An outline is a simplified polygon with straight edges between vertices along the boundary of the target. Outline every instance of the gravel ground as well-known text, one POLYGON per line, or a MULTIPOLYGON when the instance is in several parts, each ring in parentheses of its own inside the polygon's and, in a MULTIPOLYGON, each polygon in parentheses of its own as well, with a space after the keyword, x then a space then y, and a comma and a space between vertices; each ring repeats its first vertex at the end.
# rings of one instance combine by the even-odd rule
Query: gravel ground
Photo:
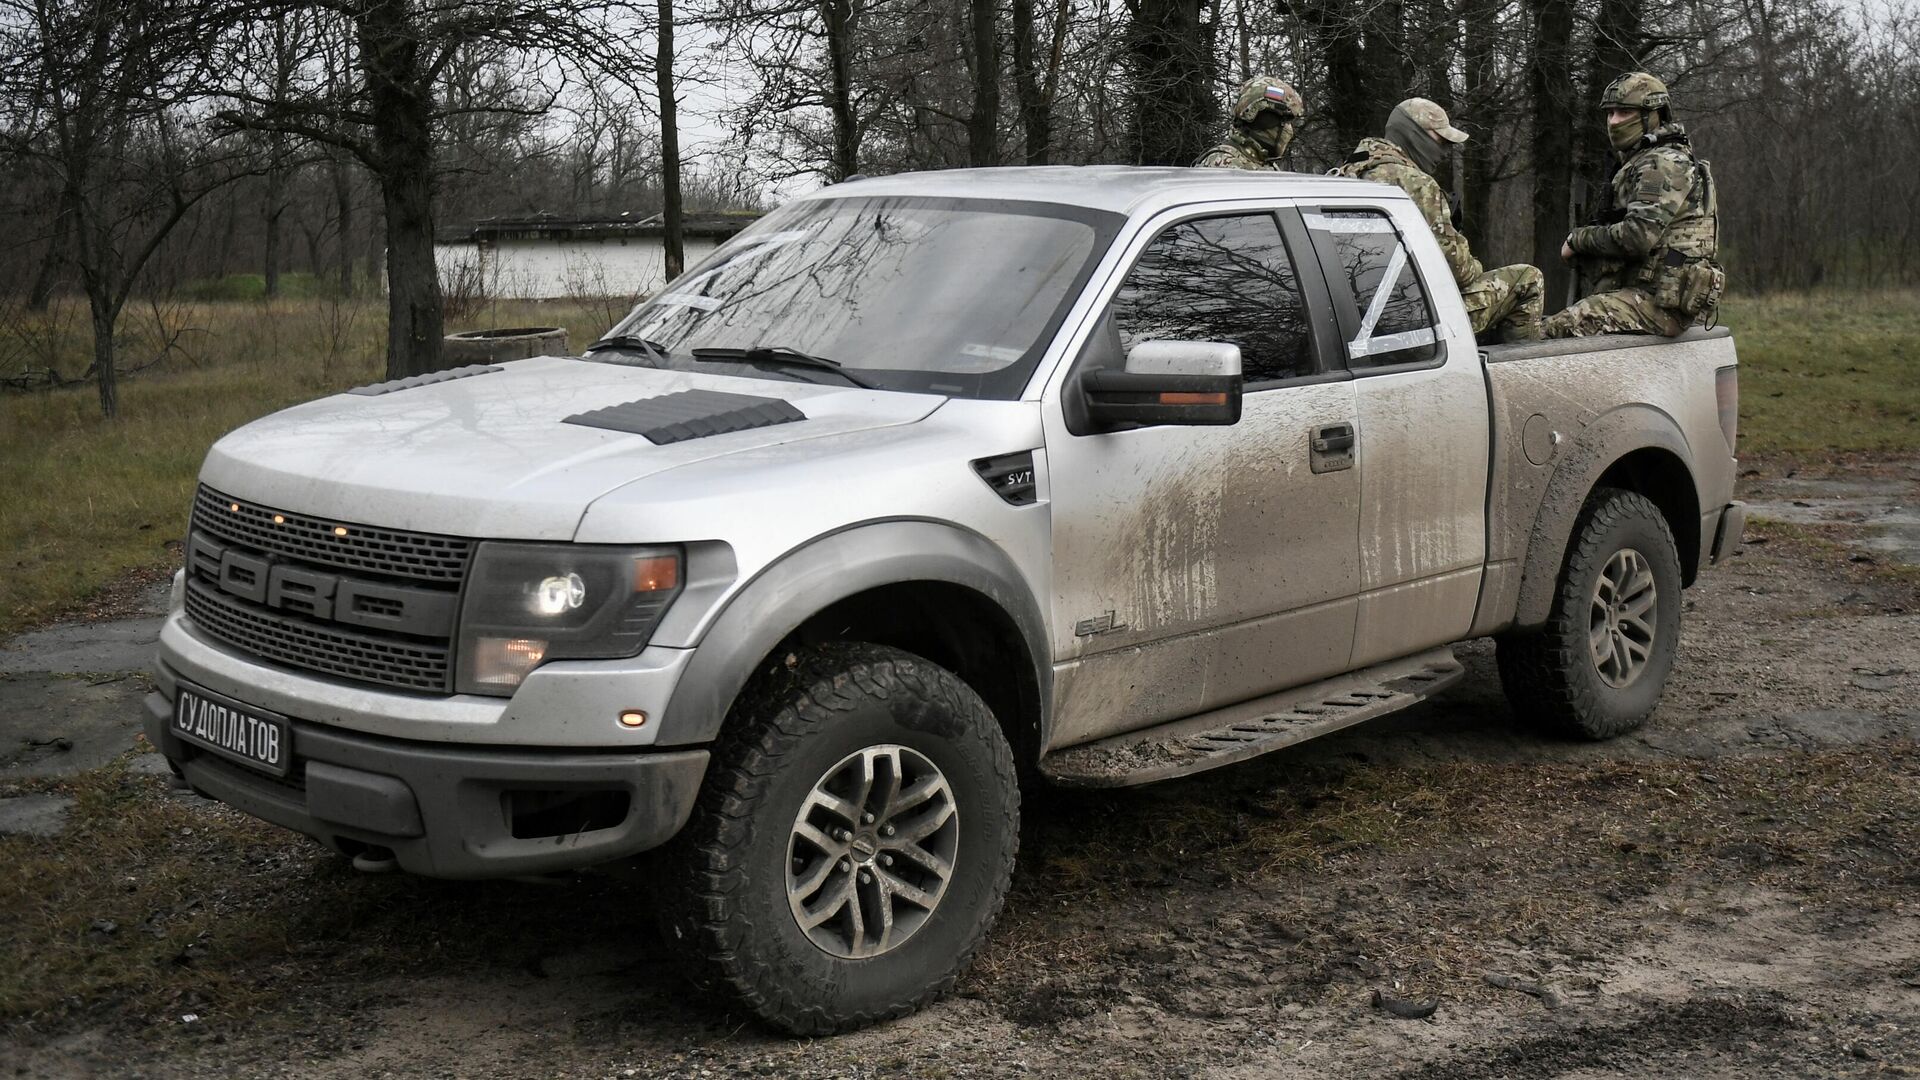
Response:
MULTIPOLYGON (((1689 590, 1680 664, 1661 710, 1643 732, 1602 745, 1548 741, 1520 728, 1501 701, 1487 646, 1461 647, 1469 676, 1427 706, 1196 780, 1118 792, 1040 792, 1030 799, 1015 890, 990 944, 956 996, 902 1022, 826 1041, 776 1037, 688 988, 650 931, 647 869, 546 883, 448 883, 358 874, 303 840, 188 797, 131 768, 139 756, 60 775, 0 774, 0 795, 57 794, 75 799, 65 837, 0 836, 0 939, 13 971, 0 975, 0 1075, 506 1076, 1077 1076, 1553 1078, 1898 1076, 1920 1074, 1920 580, 1892 563, 1865 524, 1840 518, 1754 528, 1742 556, 1689 590)), ((1853 499, 1839 474, 1747 477, 1762 498, 1853 499)), ((1870 463, 1876 498, 1920 505, 1920 471, 1907 462, 1870 463)))

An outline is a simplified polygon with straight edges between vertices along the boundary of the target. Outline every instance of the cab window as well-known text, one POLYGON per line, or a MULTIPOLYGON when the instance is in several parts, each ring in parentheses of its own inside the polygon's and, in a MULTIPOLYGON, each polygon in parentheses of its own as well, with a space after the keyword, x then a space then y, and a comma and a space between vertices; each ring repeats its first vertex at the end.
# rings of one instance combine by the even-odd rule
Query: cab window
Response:
POLYGON ((1303 214, 1308 231, 1328 278, 1329 291, 1340 316, 1348 367, 1360 374, 1367 369, 1430 362, 1440 355, 1437 323, 1409 251, 1386 214, 1376 210, 1319 210, 1303 214))
POLYGON ((1174 224, 1159 234, 1142 253, 1115 296, 1097 336, 1112 335, 1105 347, 1117 347, 1118 357, 1105 358, 1116 367, 1132 346, 1151 339, 1232 343, 1241 349, 1244 382, 1248 388, 1315 373, 1313 342, 1300 284, 1274 215, 1264 212, 1196 219, 1174 224))

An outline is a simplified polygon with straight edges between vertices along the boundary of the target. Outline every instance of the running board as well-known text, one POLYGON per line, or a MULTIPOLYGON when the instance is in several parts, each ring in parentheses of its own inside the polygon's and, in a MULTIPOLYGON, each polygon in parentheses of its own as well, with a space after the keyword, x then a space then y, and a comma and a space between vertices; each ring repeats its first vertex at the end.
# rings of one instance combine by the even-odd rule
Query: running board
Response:
POLYGON ((1066 787, 1115 787, 1136 786, 1195 774, 1298 744, 1413 705, 1458 680, 1465 672, 1449 646, 1440 648, 1218 710, 1050 753, 1040 761, 1040 771, 1052 781, 1066 787))

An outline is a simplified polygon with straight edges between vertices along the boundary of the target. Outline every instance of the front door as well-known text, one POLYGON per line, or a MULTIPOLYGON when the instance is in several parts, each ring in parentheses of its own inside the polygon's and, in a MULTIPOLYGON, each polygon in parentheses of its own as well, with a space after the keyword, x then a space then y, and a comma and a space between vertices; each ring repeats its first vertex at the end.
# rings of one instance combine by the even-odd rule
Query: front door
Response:
POLYGON ((1053 749, 1143 727, 1339 673, 1348 665, 1356 619, 1359 472, 1339 436, 1356 422, 1356 396, 1337 355, 1329 361, 1308 306, 1317 279, 1306 290, 1296 268, 1311 250, 1295 214, 1252 209, 1167 218, 1135 239, 1131 265, 1084 339, 1072 368, 1049 388, 1044 409, 1053 530, 1055 698, 1053 749), (1152 427, 1097 433, 1075 430, 1072 384, 1085 369, 1123 366, 1126 350, 1143 340, 1225 341, 1241 348, 1246 389, 1241 421, 1223 427, 1152 427))

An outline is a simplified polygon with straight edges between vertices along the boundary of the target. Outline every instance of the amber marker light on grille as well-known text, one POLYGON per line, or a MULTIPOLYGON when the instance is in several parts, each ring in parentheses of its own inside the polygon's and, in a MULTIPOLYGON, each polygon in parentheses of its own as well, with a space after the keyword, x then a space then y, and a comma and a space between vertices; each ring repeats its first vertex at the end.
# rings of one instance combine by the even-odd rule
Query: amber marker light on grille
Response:
POLYGON ((343 526, 335 526, 332 533, 337 537, 344 537, 348 535, 348 530, 343 526))
POLYGON ((621 725, 630 729, 643 727, 646 723, 648 718, 646 712, 639 710, 628 710, 620 713, 618 718, 621 725))
POLYGON ((674 555, 636 559, 634 566, 634 590, 641 593, 671 590, 677 586, 678 560, 674 555))
POLYGON ((274 514, 273 518, 274 524, 284 524, 286 519, 285 519, 284 515, 278 514, 274 514))
POLYGON ((238 512, 240 509, 238 502, 230 503, 229 508, 231 512, 238 512))

